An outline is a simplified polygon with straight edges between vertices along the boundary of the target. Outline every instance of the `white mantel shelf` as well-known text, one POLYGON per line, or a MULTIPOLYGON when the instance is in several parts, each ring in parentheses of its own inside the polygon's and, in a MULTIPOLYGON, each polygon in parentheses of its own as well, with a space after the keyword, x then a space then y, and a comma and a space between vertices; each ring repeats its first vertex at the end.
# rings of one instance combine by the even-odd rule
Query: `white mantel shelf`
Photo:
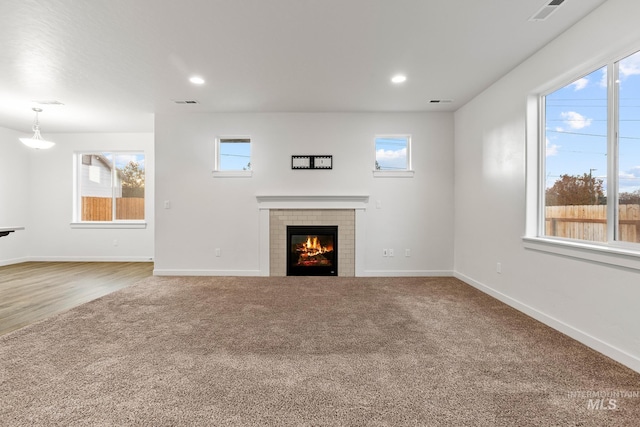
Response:
POLYGON ((258 195, 256 198, 260 209, 354 209, 365 209, 369 199, 369 195, 258 195))
POLYGON ((0 227, 0 237, 6 236, 11 233, 16 231, 17 230, 23 230, 26 228, 22 226, 16 226, 14 227, 0 227))

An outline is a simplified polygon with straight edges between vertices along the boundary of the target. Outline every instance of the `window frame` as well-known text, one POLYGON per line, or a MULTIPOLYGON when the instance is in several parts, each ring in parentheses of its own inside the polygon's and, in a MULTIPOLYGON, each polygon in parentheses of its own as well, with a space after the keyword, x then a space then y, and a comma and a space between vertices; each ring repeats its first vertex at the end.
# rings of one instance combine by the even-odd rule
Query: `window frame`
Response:
MULTIPOLYGON (((81 182, 82 178, 80 171, 80 167, 84 164, 83 159, 84 155, 91 155, 107 153, 113 155, 114 159, 119 155, 139 154, 143 155, 146 161, 146 154, 144 150, 101 150, 87 150, 77 151, 73 153, 73 195, 72 220, 70 224, 71 228, 86 229, 139 229, 146 228, 147 224, 147 206, 148 200, 145 194, 144 203, 145 219, 113 219, 115 214, 110 221, 86 221, 82 220, 81 182)), ((112 202, 113 200, 112 209, 115 209, 115 201, 116 197, 113 191, 114 181, 114 169, 112 169, 111 178, 112 202)), ((146 179, 146 167, 145 169, 145 181, 146 179)))
POLYGON ((253 173, 253 139, 248 135, 222 135, 215 138, 214 151, 214 159, 213 176, 217 178, 243 178, 252 177, 253 173), (244 139, 248 140, 250 147, 250 155, 249 164, 251 164, 251 168, 247 170, 221 170, 221 161, 220 157, 221 153, 221 144, 226 140, 241 140, 244 139))
POLYGON ((374 159, 373 164, 373 176, 377 178, 383 177, 386 178, 413 178, 415 173, 412 161, 412 135, 407 133, 401 133, 399 134, 375 134, 373 140, 373 155, 374 159), (400 139, 406 139, 406 169, 390 170, 380 170, 375 168, 377 157, 376 143, 379 138, 400 139))
POLYGON ((619 169, 618 148, 619 92, 617 83, 619 74, 619 63, 626 58, 640 52, 640 46, 635 46, 620 52, 604 56, 575 72, 568 73, 550 83, 541 89, 529 94, 526 101, 526 215, 525 234, 522 239, 524 248, 542 252, 640 271, 640 244, 618 240, 618 214, 617 210, 619 203, 618 173, 619 169), (603 67, 607 68, 607 184, 606 188, 607 194, 615 194, 614 198, 607 197, 611 202, 607 204, 607 242, 598 242, 545 235, 546 143, 545 97, 598 69, 603 67))

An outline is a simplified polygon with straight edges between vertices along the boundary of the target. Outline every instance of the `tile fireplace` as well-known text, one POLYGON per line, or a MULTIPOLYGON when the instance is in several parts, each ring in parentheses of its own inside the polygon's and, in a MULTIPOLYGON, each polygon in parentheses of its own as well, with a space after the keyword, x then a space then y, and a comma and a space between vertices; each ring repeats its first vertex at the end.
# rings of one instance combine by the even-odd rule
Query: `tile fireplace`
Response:
MULTIPOLYGON (((288 226, 323 227, 331 226, 337 228, 335 241, 339 243, 339 248, 333 256, 338 268, 333 270, 335 275, 346 277, 362 275, 363 257, 364 251, 358 251, 357 247, 363 247, 366 238, 365 221, 364 216, 369 196, 257 196, 258 206, 260 213, 260 270, 262 275, 273 276, 287 276, 291 245, 288 243, 287 230, 288 226)), ((299 239, 310 237, 307 233, 299 239)), ((309 274, 304 272, 295 274, 309 274)))

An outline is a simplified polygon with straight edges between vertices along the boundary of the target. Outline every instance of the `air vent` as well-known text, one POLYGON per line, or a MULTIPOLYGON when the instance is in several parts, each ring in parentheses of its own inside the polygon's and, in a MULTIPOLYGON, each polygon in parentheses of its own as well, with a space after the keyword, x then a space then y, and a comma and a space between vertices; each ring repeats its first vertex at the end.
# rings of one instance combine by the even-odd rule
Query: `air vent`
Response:
POLYGON ((431 98, 430 103, 434 104, 441 103, 449 103, 454 102, 450 99, 432 99, 431 98))
POLYGON ((198 104, 200 103, 196 100, 172 100, 177 104, 198 104))
POLYGON ((56 100, 32 100, 33 103, 41 105, 65 105, 61 102, 56 100))
POLYGON ((557 10, 560 5, 562 5, 565 0, 553 0, 545 5, 539 10, 531 17, 530 16, 529 21, 543 21, 547 19, 551 14, 557 10))

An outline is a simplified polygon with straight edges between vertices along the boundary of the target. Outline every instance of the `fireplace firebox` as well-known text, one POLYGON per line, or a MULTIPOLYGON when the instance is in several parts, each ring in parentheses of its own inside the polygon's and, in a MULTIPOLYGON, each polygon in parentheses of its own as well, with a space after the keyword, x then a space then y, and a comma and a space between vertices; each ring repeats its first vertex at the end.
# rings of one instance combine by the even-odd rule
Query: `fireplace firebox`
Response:
POLYGON ((287 276, 337 276, 338 272, 338 226, 324 226, 314 225, 312 226, 287 226, 287 276))

